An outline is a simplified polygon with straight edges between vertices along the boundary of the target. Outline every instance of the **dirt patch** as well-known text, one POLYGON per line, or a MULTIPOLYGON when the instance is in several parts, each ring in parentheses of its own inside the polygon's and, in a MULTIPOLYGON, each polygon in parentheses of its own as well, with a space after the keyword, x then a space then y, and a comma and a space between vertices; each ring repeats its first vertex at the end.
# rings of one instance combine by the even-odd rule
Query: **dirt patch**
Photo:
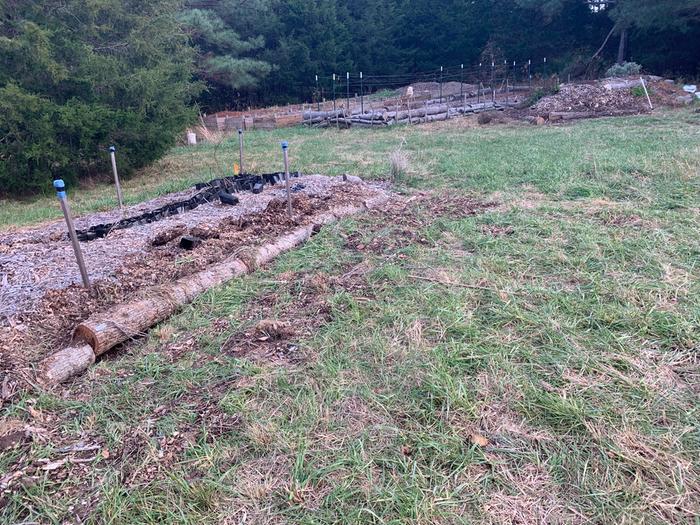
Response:
POLYGON ((367 271, 353 267, 340 276, 330 276, 324 273, 289 273, 281 275, 275 290, 261 296, 242 316, 241 328, 229 336, 222 346, 222 351, 236 357, 245 357, 252 361, 272 362, 282 365, 294 365, 307 361, 310 357, 307 349, 302 347, 300 341, 312 337, 320 327, 332 319, 332 308, 329 300, 332 295, 342 290, 357 293, 361 290, 365 296, 368 292, 364 278, 367 271), (288 301, 290 295, 293 299, 288 301))

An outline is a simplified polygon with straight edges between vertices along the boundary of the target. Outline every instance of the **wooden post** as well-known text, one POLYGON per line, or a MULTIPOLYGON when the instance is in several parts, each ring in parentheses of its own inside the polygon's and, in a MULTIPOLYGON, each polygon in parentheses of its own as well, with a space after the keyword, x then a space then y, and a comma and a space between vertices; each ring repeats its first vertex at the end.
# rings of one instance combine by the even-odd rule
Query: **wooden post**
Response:
POLYGON ((288 142, 284 140, 281 144, 283 152, 285 172, 285 180, 287 196, 288 213, 290 220, 292 217, 292 205, 291 194, 289 169, 288 156, 288 142))
POLYGON ((492 98, 492 102, 495 102, 495 90, 494 81, 495 67, 495 63, 496 62, 492 61, 491 72, 491 86, 492 98))
POLYGON ((440 84, 439 88, 440 92, 440 102, 442 105, 443 91, 443 66, 441 66, 440 69, 440 74, 441 72, 440 79, 440 84))
POLYGON ((238 129, 239 141, 239 174, 242 175, 244 174, 243 153, 243 129, 238 129))
POLYGON ((532 89, 532 84, 531 65, 531 59, 529 59, 528 62, 528 73, 529 91, 533 90, 532 89))
POLYGON ((55 189, 67 224, 69 236, 71 240, 74 252, 85 288, 90 288, 90 283, 82 252, 76 233, 66 192, 65 184, 62 179, 56 179, 53 183, 55 189))
POLYGON ((113 145, 109 147, 111 163, 116 188, 117 196, 119 206, 123 211, 123 197, 117 170, 115 153, 117 148, 113 145))
POLYGON ((350 91, 349 82, 350 76, 349 72, 346 72, 346 117, 349 118, 351 117, 350 104, 350 91))

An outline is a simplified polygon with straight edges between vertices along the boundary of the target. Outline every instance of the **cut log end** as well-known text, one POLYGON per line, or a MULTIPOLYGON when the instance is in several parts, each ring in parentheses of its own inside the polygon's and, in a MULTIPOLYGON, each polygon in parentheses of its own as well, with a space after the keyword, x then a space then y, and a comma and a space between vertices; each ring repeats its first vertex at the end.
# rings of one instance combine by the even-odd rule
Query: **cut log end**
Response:
POLYGON ((46 382, 50 384, 58 384, 67 380, 81 373, 94 363, 96 358, 95 354, 91 346, 87 344, 77 344, 66 348, 48 357, 41 362, 39 368, 39 377, 46 382))
POLYGON ((93 349, 98 347, 98 340, 95 332, 88 326, 84 324, 79 324, 75 329, 73 335, 74 340, 89 346, 93 349))

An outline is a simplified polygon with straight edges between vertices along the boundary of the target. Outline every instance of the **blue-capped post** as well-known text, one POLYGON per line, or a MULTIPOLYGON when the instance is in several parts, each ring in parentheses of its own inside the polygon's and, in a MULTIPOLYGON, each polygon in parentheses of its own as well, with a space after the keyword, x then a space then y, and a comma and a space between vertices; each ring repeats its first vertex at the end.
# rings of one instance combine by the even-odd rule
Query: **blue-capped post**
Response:
POLYGON ((116 160, 116 148, 113 144, 109 148, 110 157, 111 161, 112 169, 114 177, 119 206, 123 211, 123 198, 117 169, 116 160))
POLYGON ((71 240, 73 248, 81 275, 83 283, 86 288, 90 288, 90 283, 82 252, 76 233, 72 218, 70 207, 67 198, 65 183, 62 179, 57 179, 52 183, 55 189, 67 224, 69 236, 71 240))
POLYGON ((290 178, 288 156, 288 142, 284 140, 281 144, 283 152, 285 172, 285 180, 287 196, 288 212, 289 217, 292 218, 292 205, 290 183, 290 178))

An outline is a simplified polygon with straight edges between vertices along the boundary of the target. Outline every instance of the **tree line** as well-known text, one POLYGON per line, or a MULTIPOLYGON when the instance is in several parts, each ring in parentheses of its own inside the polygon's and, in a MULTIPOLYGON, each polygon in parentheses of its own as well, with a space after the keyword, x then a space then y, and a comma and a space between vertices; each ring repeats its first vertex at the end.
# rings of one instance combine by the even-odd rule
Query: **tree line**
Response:
POLYGON ((161 156, 198 113, 312 99, 317 74, 324 84, 332 73, 358 72, 384 79, 388 88, 422 71, 436 70, 442 65, 469 64, 548 58, 550 71, 575 77, 594 77, 615 61, 638 61, 647 72, 692 77, 700 74, 700 0, 187 0, 0 0, 0 195, 41 192, 53 176, 73 181, 108 171, 107 146, 117 144, 124 174, 161 156))

